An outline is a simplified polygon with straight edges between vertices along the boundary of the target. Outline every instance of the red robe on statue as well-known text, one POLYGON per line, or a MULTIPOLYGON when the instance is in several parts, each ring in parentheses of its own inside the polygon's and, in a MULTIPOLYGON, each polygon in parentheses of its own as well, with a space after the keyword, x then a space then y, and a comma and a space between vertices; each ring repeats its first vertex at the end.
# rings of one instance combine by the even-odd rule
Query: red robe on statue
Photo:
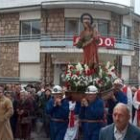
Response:
POLYGON ((94 38, 92 38, 89 43, 86 44, 83 49, 84 51, 84 64, 86 64, 90 66, 90 65, 94 64, 98 64, 98 60, 99 62, 98 57, 98 47, 96 41, 96 39, 94 38))
POLYGON ((79 48, 83 48, 83 56, 84 58, 83 63, 89 65, 87 66, 94 67, 96 64, 97 66, 99 61, 98 58, 98 50, 99 36, 98 31, 97 33, 96 29, 90 28, 92 29, 82 31, 80 35, 80 38, 78 42, 77 43, 77 47, 79 48))

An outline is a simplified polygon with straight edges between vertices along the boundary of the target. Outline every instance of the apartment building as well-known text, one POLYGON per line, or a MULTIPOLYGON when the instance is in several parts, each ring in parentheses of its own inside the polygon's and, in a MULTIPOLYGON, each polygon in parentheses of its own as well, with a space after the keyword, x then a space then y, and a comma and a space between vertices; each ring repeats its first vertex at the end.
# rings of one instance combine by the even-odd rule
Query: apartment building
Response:
POLYGON ((108 61, 115 62, 118 71, 125 81, 131 83, 136 84, 140 83, 140 63, 139 59, 140 25, 140 16, 133 12, 133 8, 121 4, 89 0, 84 1, 78 0, 71 1, 61 0, 54 1, 52 0, 32 0, 28 1, 26 0, 22 1, 14 0, 13 2, 9 0, 1 0, 0 9, 0 82, 19 82, 23 83, 34 82, 44 82, 42 83, 52 82, 55 84, 61 84, 61 74, 65 71, 66 65, 70 62, 74 63, 82 61, 82 50, 76 48, 73 44, 73 37, 80 34, 83 29, 82 23, 80 21, 80 16, 84 13, 88 13, 92 15, 94 20, 94 25, 100 33, 103 38, 114 38, 115 40, 113 49, 108 49, 105 47, 99 47, 99 52, 100 62, 104 62, 108 61))

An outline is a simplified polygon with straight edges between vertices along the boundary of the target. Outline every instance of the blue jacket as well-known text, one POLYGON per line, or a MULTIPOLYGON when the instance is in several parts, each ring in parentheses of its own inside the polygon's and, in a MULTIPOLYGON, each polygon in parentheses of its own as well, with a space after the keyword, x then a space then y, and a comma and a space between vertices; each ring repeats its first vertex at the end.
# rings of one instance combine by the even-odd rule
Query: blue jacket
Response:
MULTIPOLYGON (((102 99, 96 98, 96 100, 94 102, 90 103, 88 107, 81 107, 80 115, 79 115, 81 120, 104 120, 104 103, 102 99)), ((82 126, 83 134, 84 138, 82 139, 87 140, 98 140, 99 138, 99 132, 102 126, 103 128, 104 124, 103 122, 96 122, 92 123, 88 122, 82 122, 82 126)))

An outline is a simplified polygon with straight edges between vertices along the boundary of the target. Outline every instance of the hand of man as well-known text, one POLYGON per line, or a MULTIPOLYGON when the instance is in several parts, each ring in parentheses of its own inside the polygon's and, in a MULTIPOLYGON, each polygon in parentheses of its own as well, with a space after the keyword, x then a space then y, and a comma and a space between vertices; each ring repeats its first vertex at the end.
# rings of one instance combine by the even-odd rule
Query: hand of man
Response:
POLYGON ((55 100, 55 104, 60 106, 61 104, 61 98, 56 98, 55 100))
POLYGON ((116 101, 116 98, 114 94, 111 94, 111 99, 114 101, 116 101))
POLYGON ((83 106, 87 107, 88 106, 88 102, 86 98, 83 98, 81 102, 81 106, 83 106))

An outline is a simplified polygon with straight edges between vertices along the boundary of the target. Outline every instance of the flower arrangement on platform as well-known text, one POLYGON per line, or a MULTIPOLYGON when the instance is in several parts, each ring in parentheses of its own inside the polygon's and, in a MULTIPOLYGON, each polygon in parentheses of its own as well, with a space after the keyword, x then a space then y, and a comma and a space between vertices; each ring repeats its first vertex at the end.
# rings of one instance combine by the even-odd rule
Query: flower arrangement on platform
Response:
POLYGON ((85 91, 86 89, 89 85, 93 85, 97 86, 100 91, 106 90, 112 87, 112 83, 117 77, 115 73, 115 67, 109 62, 108 62, 104 65, 100 65, 96 68, 92 69, 87 66, 89 65, 79 63, 77 64, 68 64, 66 71, 62 76, 62 80, 66 83, 65 84, 69 90, 78 91, 85 91))

